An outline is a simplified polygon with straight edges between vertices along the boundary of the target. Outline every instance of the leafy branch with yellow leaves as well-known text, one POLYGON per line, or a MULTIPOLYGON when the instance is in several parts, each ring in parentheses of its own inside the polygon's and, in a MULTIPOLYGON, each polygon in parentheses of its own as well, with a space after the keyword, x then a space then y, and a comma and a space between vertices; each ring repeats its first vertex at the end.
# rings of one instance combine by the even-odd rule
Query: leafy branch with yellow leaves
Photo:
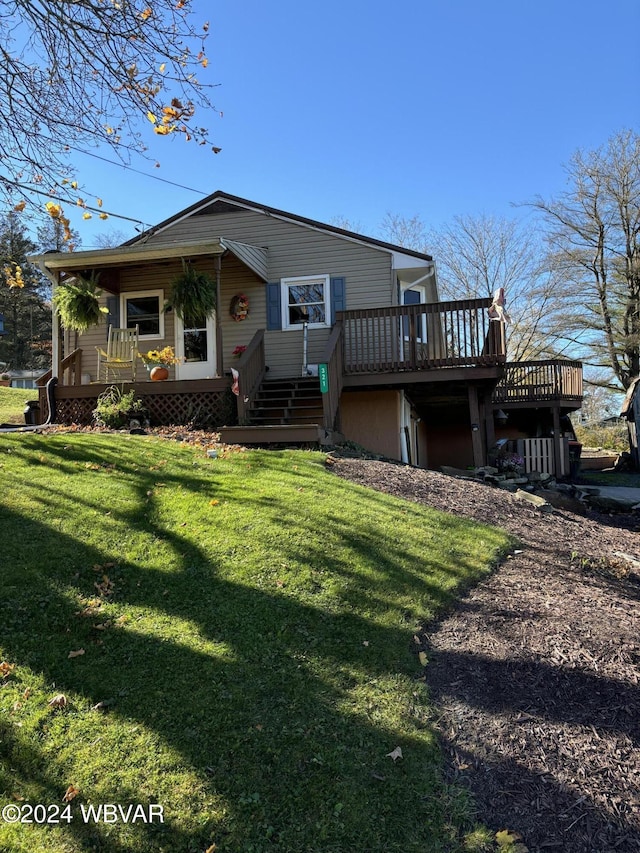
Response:
MULTIPOLYGON (((209 94, 213 84, 201 79, 209 65, 205 50, 209 23, 194 24, 190 0, 18 0, 12 4, 0 0, 0 109, 3 119, 0 125, 0 188, 17 213, 43 193, 50 193, 49 216, 64 218, 60 203, 84 206, 86 219, 91 216, 89 205, 75 194, 78 185, 69 162, 71 150, 87 151, 100 146, 108 145, 125 165, 136 155, 145 156, 148 122, 157 136, 179 136, 217 151, 206 128, 192 124, 197 113, 216 111, 209 94)), ((108 216, 97 210, 100 218, 108 216)))

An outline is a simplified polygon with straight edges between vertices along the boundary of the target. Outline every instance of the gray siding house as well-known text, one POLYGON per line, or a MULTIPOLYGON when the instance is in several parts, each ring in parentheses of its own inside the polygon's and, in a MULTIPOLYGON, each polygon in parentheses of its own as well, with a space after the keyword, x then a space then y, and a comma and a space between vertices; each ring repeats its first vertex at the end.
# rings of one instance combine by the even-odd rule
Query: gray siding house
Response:
POLYGON ((69 278, 96 276, 103 293, 104 321, 79 336, 55 324, 52 375, 57 377, 55 420, 86 422, 105 383, 98 373, 98 347, 105 347, 108 327, 140 327, 140 351, 173 346, 179 359, 166 382, 150 382, 140 369, 133 386, 144 399, 153 419, 162 422, 196 422, 220 431, 224 440, 245 443, 333 442, 344 437, 382 454, 423 466, 481 464, 494 440, 492 395, 506 368, 503 320, 491 318, 491 299, 439 302, 434 259, 426 255, 218 191, 116 249, 40 255, 37 261, 56 287, 69 278), (185 263, 211 276, 217 292, 217 311, 207 320, 184 321, 164 307, 170 285, 185 263))

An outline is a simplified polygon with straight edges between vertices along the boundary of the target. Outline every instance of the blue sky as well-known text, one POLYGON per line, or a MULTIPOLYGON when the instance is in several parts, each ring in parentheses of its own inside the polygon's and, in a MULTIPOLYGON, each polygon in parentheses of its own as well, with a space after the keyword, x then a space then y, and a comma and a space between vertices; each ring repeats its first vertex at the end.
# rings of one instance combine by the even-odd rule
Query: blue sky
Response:
MULTIPOLYGON (((640 27, 640 2, 633 0, 537 0, 409 0, 394 3, 326 0, 321 5, 282 0, 269 3, 253 0, 194 0, 195 18, 210 21, 208 82, 215 82, 214 103, 225 114, 201 118, 222 150, 218 156, 177 139, 159 138, 146 126, 151 157, 160 160, 160 170, 140 160, 134 167, 209 194, 217 189, 325 222, 338 215, 358 224, 364 233, 375 235, 386 212, 419 217, 429 226, 439 227, 457 214, 527 215, 511 204, 561 192, 565 181, 563 166, 577 148, 593 149, 624 127, 640 131, 640 54, 635 43, 640 27)), ((86 188, 102 196, 105 209, 153 224, 198 200, 199 195, 78 154, 74 161, 86 188)), ((78 224, 85 248, 90 248, 96 233, 117 228, 131 236, 131 225, 114 219, 78 224)))

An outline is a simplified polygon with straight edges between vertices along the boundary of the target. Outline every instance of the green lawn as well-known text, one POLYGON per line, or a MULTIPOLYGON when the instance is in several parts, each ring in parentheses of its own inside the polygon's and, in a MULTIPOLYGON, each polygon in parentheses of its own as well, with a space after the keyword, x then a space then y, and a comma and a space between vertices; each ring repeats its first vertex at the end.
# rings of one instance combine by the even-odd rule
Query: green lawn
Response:
POLYGON ((0 386, 0 423, 24 424, 24 410, 26 402, 33 399, 38 399, 38 389, 22 389, 0 386))
POLYGON ((617 472, 613 471, 609 472, 585 471, 580 473, 580 477, 579 482, 586 485, 603 486, 614 486, 640 488, 640 473, 636 472, 617 472))
POLYGON ((466 798, 441 781, 439 752, 430 722, 430 708, 413 637, 423 622, 449 606, 461 588, 477 581, 509 545, 505 534, 343 482, 325 470, 322 453, 254 451, 209 460, 201 450, 152 438, 97 434, 9 435, 0 437, 0 663, 7 675, 0 683, 0 804, 60 806, 69 785, 79 791, 68 810, 72 820, 50 827, 0 823, 0 851, 199 853, 215 846, 216 853, 396 851, 421 853, 484 850, 485 833, 469 825, 466 798), (104 804, 161 804, 165 823, 83 823, 81 806, 104 804), (59 693, 67 699, 64 708, 47 705, 59 693), (388 754, 400 746, 404 757, 394 762, 388 754))

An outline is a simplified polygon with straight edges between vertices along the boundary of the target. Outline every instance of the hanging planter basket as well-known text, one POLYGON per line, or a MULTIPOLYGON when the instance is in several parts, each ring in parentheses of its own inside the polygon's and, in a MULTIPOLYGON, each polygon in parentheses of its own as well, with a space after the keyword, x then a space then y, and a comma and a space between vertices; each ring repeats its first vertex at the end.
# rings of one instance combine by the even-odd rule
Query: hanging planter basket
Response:
POLYGON ((163 310, 174 310, 177 316, 184 321, 186 317, 192 320, 204 320, 213 315, 216 309, 216 283, 212 277, 206 273, 198 271, 189 262, 182 261, 183 272, 172 280, 170 284, 169 295, 163 310))
POLYGON ((98 324, 103 313, 107 313, 106 307, 101 307, 99 301, 102 292, 97 288, 98 275, 93 275, 88 278, 77 277, 56 287, 53 298, 55 309, 64 327, 68 330, 84 332, 93 326, 98 324))

